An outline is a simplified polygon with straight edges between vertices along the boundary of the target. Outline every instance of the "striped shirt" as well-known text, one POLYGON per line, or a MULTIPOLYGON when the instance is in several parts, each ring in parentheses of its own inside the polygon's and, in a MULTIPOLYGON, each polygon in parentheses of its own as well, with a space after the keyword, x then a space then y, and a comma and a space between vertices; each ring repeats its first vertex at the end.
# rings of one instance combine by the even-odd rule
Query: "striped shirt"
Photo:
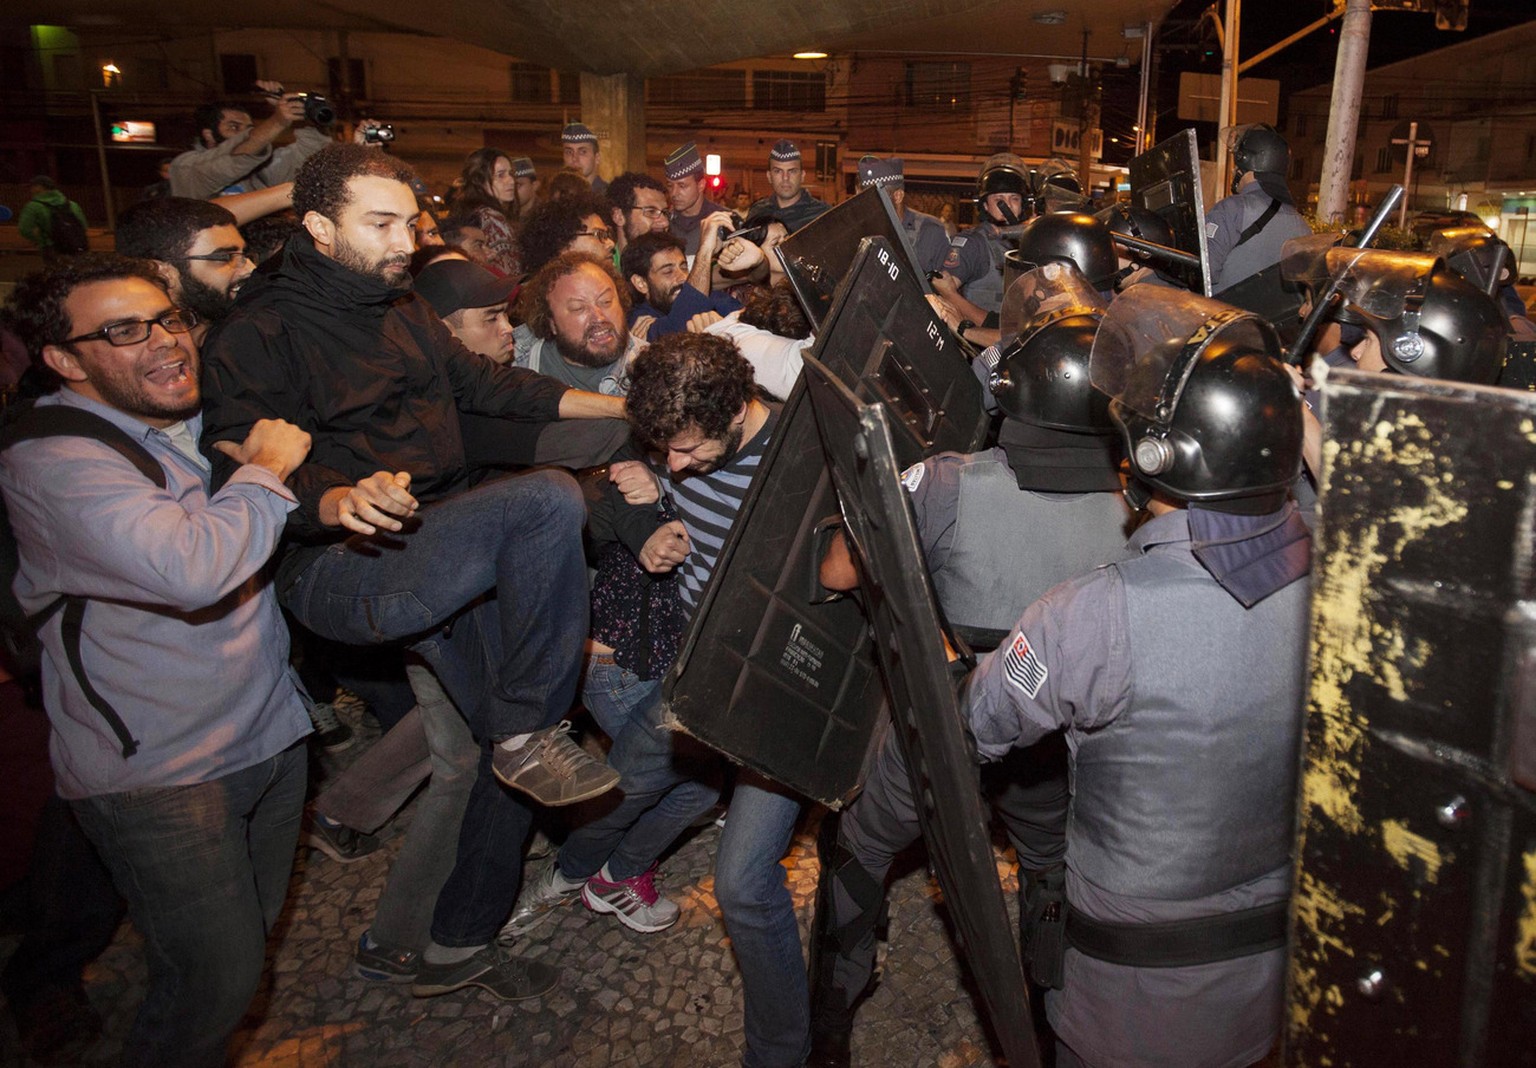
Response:
POLYGON ((680 595, 690 614, 697 604, 714 568, 733 523, 760 464, 779 417, 781 405, 771 404, 766 422, 754 437, 744 444, 729 463, 709 474, 692 476, 670 483, 673 505, 689 536, 690 552, 677 571, 680 595))

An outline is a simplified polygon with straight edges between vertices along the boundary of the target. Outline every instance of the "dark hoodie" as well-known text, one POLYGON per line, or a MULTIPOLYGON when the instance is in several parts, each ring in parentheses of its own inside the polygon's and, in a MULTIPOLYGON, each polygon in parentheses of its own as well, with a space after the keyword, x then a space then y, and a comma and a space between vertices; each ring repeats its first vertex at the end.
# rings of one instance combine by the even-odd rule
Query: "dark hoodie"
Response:
POLYGON ((409 472, 412 492, 424 505, 465 489, 469 481, 459 412, 541 421, 555 419, 566 385, 526 369, 497 365, 464 349, 419 296, 357 273, 324 256, 301 234, 288 241, 273 268, 259 272, 246 284, 234 312, 210 334, 203 350, 204 447, 214 460, 219 483, 233 470, 233 462, 210 448, 214 441, 240 442, 259 418, 283 418, 312 434, 309 459, 287 479, 300 504, 289 516, 288 534, 299 541, 324 544, 347 535, 344 529, 320 525, 317 511, 322 495, 335 486, 350 485, 381 470, 409 472))

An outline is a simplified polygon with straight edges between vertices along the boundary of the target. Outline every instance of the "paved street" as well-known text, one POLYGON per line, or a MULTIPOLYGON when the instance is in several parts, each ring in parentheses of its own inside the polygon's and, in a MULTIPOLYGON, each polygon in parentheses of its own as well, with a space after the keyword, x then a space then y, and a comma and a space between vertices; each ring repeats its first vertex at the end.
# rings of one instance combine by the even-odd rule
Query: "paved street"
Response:
MULTIPOLYGON (((608 1066, 730 1066, 740 1064, 743 1040, 740 982, 713 896, 712 860, 721 831, 712 825, 694 833, 662 864, 658 886, 682 905, 682 918, 673 928, 655 935, 639 935, 575 903, 534 931, 526 943, 527 954, 561 965, 565 981, 552 995, 520 1003, 503 1003, 479 989, 417 1000, 405 988, 369 983, 349 976, 352 949, 368 918, 412 810, 410 806, 384 831, 385 847, 366 859, 345 866, 306 848, 299 851, 289 905, 274 947, 270 981, 236 1042, 235 1063, 244 1066, 386 1065, 390 1068, 448 1064, 596 1068, 608 1066)), ((937 903, 938 887, 915 854, 894 888, 886 979, 861 1010, 855 1035, 855 1064, 949 1068, 996 1063, 962 979, 937 903)), ((106 1037, 87 1052, 84 1064, 111 1065, 141 993, 145 974, 138 936, 127 925, 87 975, 88 995, 106 1018, 106 1037)), ((801 827, 787 865, 804 935, 808 929, 817 874, 814 814, 801 827)), ((7 1014, 0 1026, 0 1062, 21 1063, 7 1014)), ((1011 895, 1014 885, 1007 855, 999 853, 1011 895)), ((10 952, 14 941, 0 939, 0 961, 10 952)))

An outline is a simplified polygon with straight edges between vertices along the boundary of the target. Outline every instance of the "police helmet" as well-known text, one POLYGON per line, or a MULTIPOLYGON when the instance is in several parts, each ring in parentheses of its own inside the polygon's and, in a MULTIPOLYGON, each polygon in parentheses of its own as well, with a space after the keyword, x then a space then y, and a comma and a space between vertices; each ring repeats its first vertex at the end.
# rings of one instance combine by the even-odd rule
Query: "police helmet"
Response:
POLYGON ((1409 297, 1399 317, 1381 319, 1358 307, 1349 308, 1379 340, 1382 358, 1392 369, 1401 373, 1478 384, 1494 384, 1504 364, 1509 325, 1496 300, 1445 266, 1440 264, 1409 297))
POLYGON ((1095 384, 1110 393, 1109 415, 1121 433, 1134 478, 1172 497, 1228 510, 1261 513, 1280 507, 1300 469, 1303 427, 1300 395, 1280 359, 1280 341, 1273 325, 1255 315, 1199 296, 1161 287, 1138 286, 1124 293, 1111 305, 1095 341, 1090 367, 1095 384))
POLYGON ((1169 247, 1176 247, 1172 228, 1160 215, 1148 209, 1120 203, 1101 210, 1094 216, 1106 225, 1112 233, 1128 235, 1169 247))
POLYGON ((1070 307, 1065 315, 1015 337, 1002 353, 990 377, 989 388, 1006 417, 1043 427, 1073 432, 1112 433, 1115 428, 1108 414, 1108 397, 1092 386, 1089 371, 1089 358, 1101 315, 1086 309, 1070 307))
POLYGON ((1257 123, 1232 132, 1231 147, 1234 165, 1234 176, 1240 176, 1248 172, 1286 175, 1289 170, 1290 160, 1288 144, 1282 135, 1269 124, 1257 123))
POLYGON ((1427 253, 1444 259, 1448 267, 1467 281, 1492 297, 1514 280, 1514 256, 1509 246, 1490 231, 1480 225, 1445 229, 1434 232, 1427 243, 1427 253))
POLYGON ((989 158, 979 172, 975 202, 980 206, 987 196, 998 193, 1014 193, 1024 196, 1028 195, 1028 169, 1021 158, 1011 153, 998 153, 989 158))
POLYGON ((1109 227, 1094 216, 1082 213, 1053 213, 1037 216, 1029 221, 1021 228, 1017 252, 1021 267, 1026 270, 1052 261, 1070 261, 1096 287, 1102 290, 1111 288, 1120 267, 1109 227))

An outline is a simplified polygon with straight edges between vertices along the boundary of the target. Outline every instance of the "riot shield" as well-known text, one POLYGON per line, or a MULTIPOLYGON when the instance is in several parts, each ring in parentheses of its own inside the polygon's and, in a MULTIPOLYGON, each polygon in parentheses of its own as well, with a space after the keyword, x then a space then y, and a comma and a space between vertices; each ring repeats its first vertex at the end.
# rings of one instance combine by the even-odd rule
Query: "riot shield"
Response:
POLYGON ((1200 257, 1199 271, 1188 270, 1181 274, 1190 289, 1205 296, 1211 296, 1209 264, 1196 132, 1191 128, 1178 133, 1132 159, 1129 165, 1133 204, 1160 215, 1172 228, 1176 248, 1200 257))
POLYGON ((1285 1059, 1288 1065, 1536 1065, 1536 793, 1536 615, 1530 555, 1536 511, 1536 398, 1526 393, 1396 375, 1332 371, 1321 388, 1325 443, 1316 540, 1309 693, 1299 799, 1296 890, 1292 918, 1285 1059))
POLYGON ((998 879, 974 751, 963 727, 940 636, 939 614, 912 515, 902 485, 885 404, 863 404, 818 361, 808 357, 803 374, 843 518, 861 566, 860 594, 873 630, 876 655, 893 712, 892 721, 908 769, 924 836, 964 953, 1011 1066, 1038 1065, 1027 989, 998 879))
MULTIPOLYGON (((837 509, 803 382, 794 388, 688 630, 679 656, 662 687, 669 721, 734 759, 834 808, 849 798, 862 778, 871 738, 882 711, 882 694, 862 613, 849 600, 828 600, 816 581, 820 557, 814 528, 837 509)), ((932 311, 900 256, 885 238, 864 239, 811 352, 861 398, 886 402, 895 426, 897 455, 907 465, 936 450, 972 451, 980 445, 986 427, 980 384, 942 321, 932 311)))
POLYGON ((1307 296, 1298 283, 1285 277, 1281 265, 1276 263, 1214 295, 1214 299, 1257 314, 1274 325, 1280 336, 1283 347, 1289 348, 1298 336, 1302 323, 1301 308, 1307 296))
POLYGON ((872 187, 824 213, 789 236, 774 249, 797 298, 818 333, 830 311, 837 287, 854 263, 864 237, 884 236, 898 262, 924 293, 930 291, 926 277, 915 269, 916 255, 890 201, 888 191, 881 187, 872 187))
POLYGON ((1509 388, 1536 392, 1536 341, 1528 340, 1517 341, 1511 338, 1507 346, 1505 363, 1497 385, 1509 388))

